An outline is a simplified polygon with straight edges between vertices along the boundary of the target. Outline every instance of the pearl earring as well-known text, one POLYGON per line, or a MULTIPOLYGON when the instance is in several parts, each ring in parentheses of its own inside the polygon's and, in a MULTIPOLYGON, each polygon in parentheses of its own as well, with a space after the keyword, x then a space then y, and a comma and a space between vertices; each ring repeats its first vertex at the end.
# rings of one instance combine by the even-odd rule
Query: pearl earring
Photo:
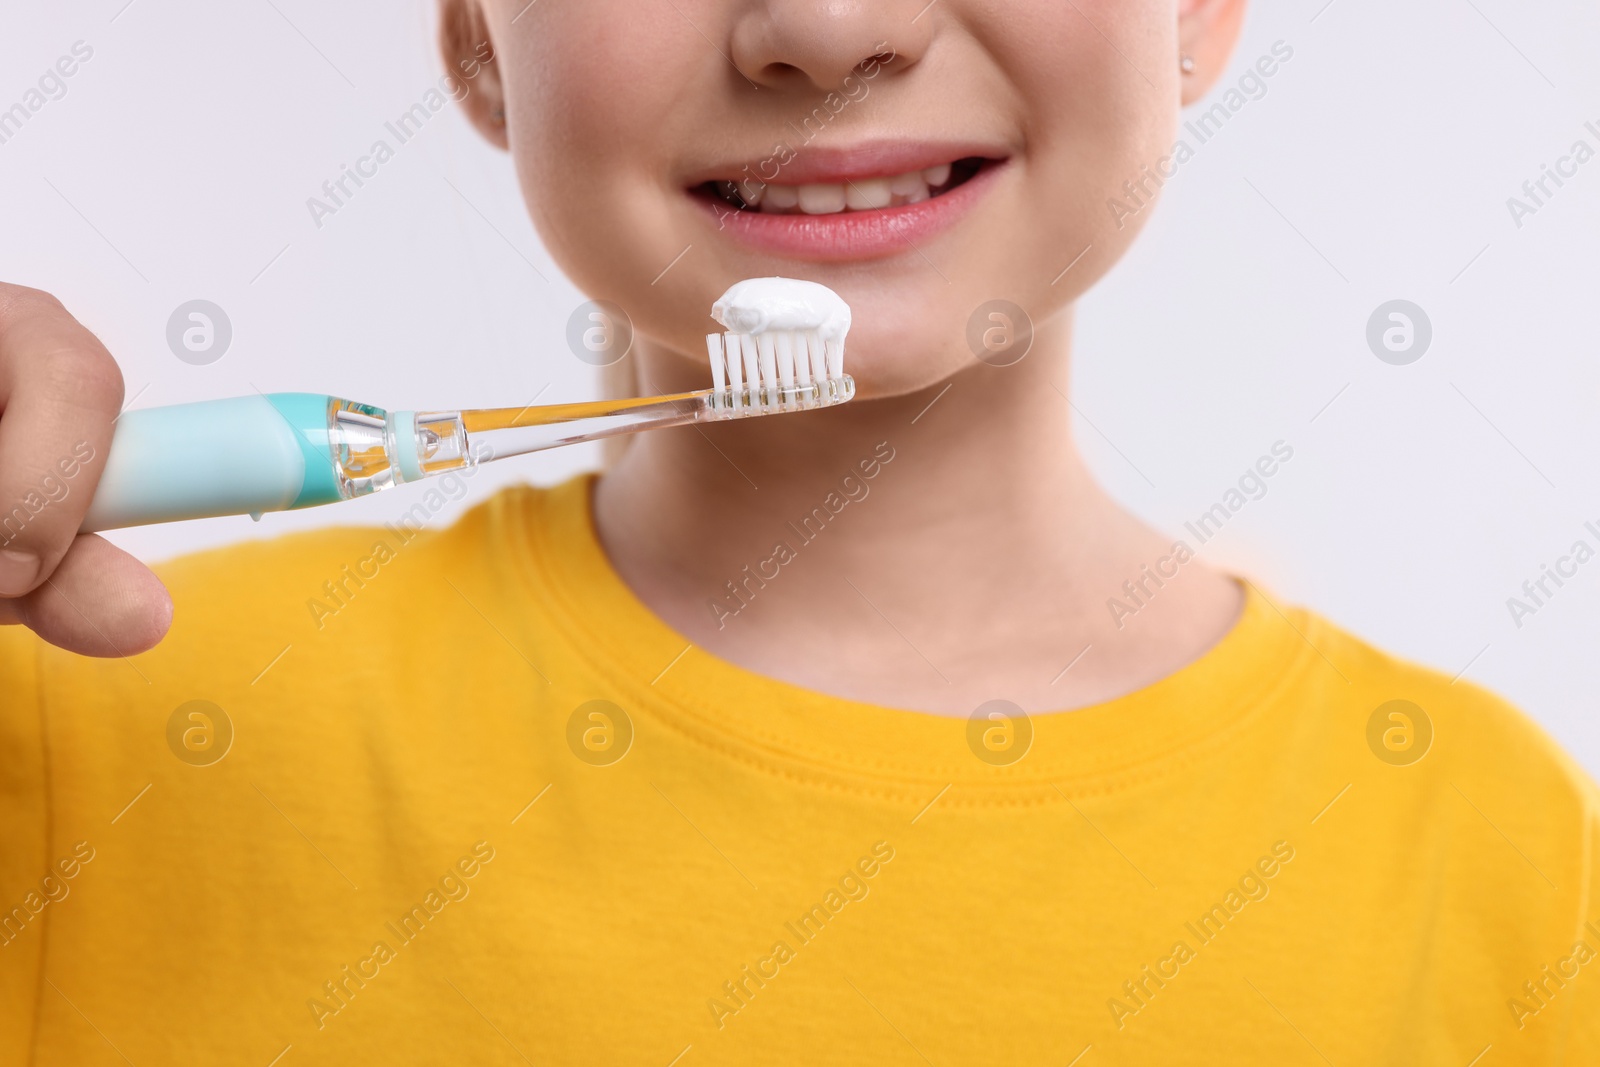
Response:
POLYGON ((1180 69, 1185 75, 1193 74, 1196 68, 1195 61, 1192 56, 1186 53, 1180 53, 1180 59, 1179 63, 1180 69))

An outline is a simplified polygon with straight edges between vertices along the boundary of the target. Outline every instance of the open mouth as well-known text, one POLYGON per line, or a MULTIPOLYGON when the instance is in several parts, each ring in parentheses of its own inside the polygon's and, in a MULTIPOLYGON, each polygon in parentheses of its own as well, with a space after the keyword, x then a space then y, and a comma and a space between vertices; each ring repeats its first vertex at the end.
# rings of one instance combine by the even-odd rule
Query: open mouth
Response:
POLYGON ((941 146, 904 141, 860 145, 847 149, 809 148, 780 167, 769 182, 736 164, 700 172, 682 187, 718 233, 749 249, 786 258, 835 263, 909 254, 969 214, 1009 168, 1010 156, 1004 152, 979 153, 976 146, 941 146))
POLYGON ((758 180, 707 180, 696 191, 736 211, 766 214, 820 216, 880 210, 911 205, 938 198, 968 182, 994 161, 974 156, 889 176, 803 184, 764 183, 758 180))

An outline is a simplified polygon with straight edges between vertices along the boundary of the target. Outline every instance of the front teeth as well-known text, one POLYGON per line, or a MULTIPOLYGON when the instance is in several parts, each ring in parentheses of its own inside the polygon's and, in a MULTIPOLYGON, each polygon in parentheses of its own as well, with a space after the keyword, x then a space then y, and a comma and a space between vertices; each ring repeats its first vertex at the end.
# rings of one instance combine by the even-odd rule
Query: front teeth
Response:
POLYGON ((890 206, 892 199, 891 182, 885 179, 866 179, 848 184, 844 190, 845 206, 853 210, 867 210, 884 208, 890 206))
POLYGON ((890 189, 892 194, 902 198, 902 203, 916 203, 929 198, 930 190, 925 171, 900 175, 890 180, 890 189))
POLYGON ((764 210, 786 212, 793 212, 799 205, 799 188, 794 186, 769 185, 765 187, 764 195, 758 202, 764 210))
POLYGON ((946 163, 888 178, 859 179, 851 182, 796 185, 765 184, 758 181, 718 182, 714 185, 724 197, 741 199, 748 210, 756 210, 766 213, 798 213, 820 215, 879 209, 924 201, 951 181, 952 166, 946 163))
POLYGON ((839 213, 846 208, 846 186, 835 184, 809 184, 798 187, 799 208, 804 213, 813 215, 839 213))

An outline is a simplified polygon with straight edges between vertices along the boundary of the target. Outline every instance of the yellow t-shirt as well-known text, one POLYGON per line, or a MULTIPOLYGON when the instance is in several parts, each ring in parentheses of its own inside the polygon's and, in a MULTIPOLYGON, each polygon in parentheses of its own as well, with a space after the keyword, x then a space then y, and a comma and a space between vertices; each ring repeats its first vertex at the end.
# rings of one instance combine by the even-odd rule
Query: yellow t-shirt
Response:
POLYGON ((1150 688, 1090 709, 968 721, 853 703, 753 675, 690 646, 638 602, 609 566, 590 526, 587 479, 551 490, 511 489, 443 531, 335 528, 193 556, 162 568, 177 603, 172 635, 154 651, 128 660, 80 660, 11 627, 0 632, 0 1063, 79 1064, 890 1064, 1591 1064, 1600 1062, 1600 909, 1592 882, 1597 829, 1595 786, 1536 726, 1490 694, 1385 656, 1317 618, 1252 594, 1239 624, 1201 659, 1150 688))

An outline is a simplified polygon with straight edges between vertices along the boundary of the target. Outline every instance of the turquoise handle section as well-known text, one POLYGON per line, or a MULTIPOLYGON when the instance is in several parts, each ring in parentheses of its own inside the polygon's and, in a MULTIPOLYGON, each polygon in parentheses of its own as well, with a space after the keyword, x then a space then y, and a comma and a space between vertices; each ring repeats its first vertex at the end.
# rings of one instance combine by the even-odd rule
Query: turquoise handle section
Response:
POLYGON ((334 398, 321 394, 284 393, 209 401, 124 412, 118 420, 106 465, 82 528, 84 532, 187 519, 299 508, 342 500, 330 439, 329 415, 334 398))
POLYGON ((293 430, 305 461, 301 489, 295 500, 287 507, 295 509, 329 503, 342 499, 335 462, 334 444, 330 437, 332 426, 332 408, 338 399, 322 394, 298 393, 265 394, 266 399, 293 430))

